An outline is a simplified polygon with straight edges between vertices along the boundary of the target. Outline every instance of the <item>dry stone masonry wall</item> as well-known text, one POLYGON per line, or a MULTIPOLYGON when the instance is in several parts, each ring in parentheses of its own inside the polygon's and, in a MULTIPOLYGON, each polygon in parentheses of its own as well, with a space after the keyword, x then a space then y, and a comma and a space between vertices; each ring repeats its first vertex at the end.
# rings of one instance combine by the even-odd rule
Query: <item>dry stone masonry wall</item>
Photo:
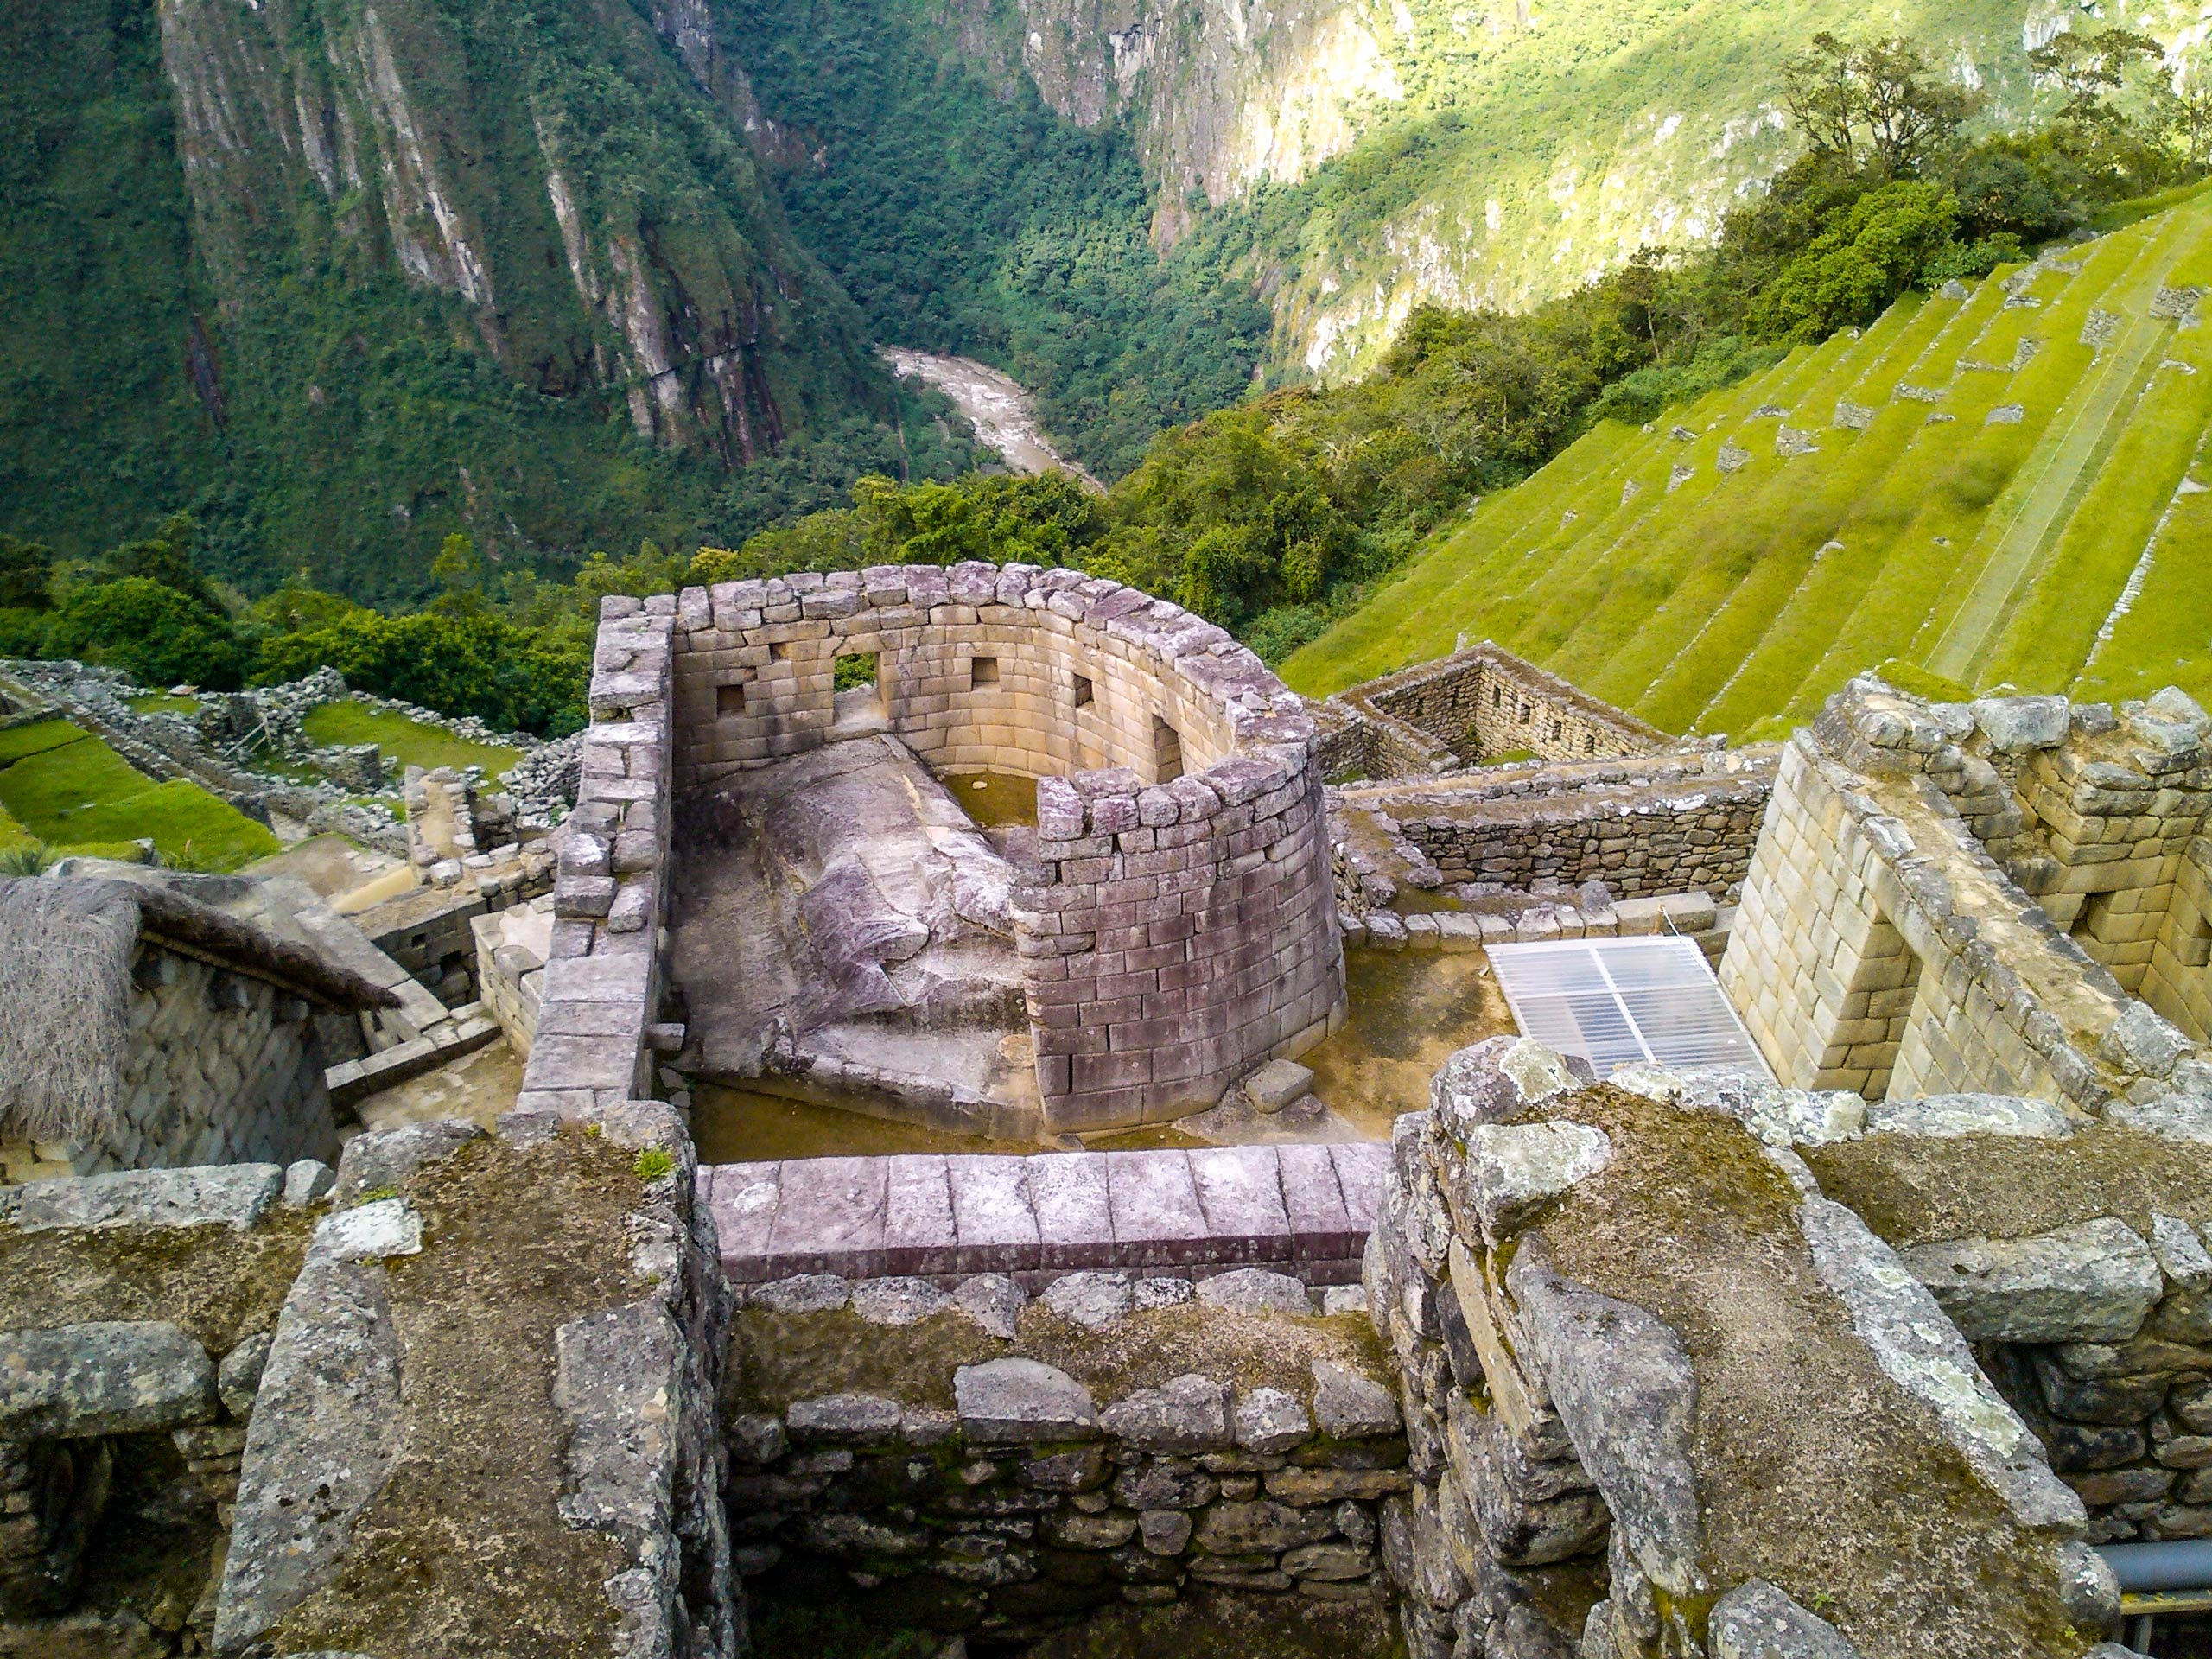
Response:
POLYGON ((2036 1095, 2094 1113, 2113 1097, 2154 1096, 2183 1068, 2202 1065, 2191 1009, 2208 970, 2186 966, 2202 912, 2190 897, 2212 787, 2204 715, 2177 692, 2122 710, 2039 697, 1932 706, 1863 679, 1834 697, 1815 726, 1787 744, 1721 981, 1783 1082, 1906 1096, 1987 1090, 2036 1095), (2129 982, 2164 1004, 2137 1001, 2129 982))
POLYGON ((1107 1604, 1155 1605, 1210 1588, 1288 1599, 1281 1618, 1324 1604, 1357 1603, 1379 1618, 1390 1593, 1379 1566, 1377 1503, 1409 1485, 1398 1407, 1377 1366, 1355 1289, 1318 1302, 1295 1279, 1244 1268, 1204 1282, 1088 1272, 1063 1278, 1033 1302, 1008 1276, 982 1275, 950 1295, 922 1280, 790 1279, 755 1288, 736 1321, 728 1504, 741 1568, 775 1574, 785 1592, 896 1612, 900 1622, 1011 1641, 1107 1604), (849 1387, 850 1365, 808 1360, 833 1351, 870 1355, 872 1379, 849 1387))
POLYGON ((584 734, 575 807, 563 827, 540 1010, 517 1109, 579 1112, 591 1106, 608 1107, 651 1092, 652 1035, 658 1020, 670 830, 671 636, 677 622, 673 595, 641 600, 615 596, 604 600, 589 698, 593 723, 584 734))
POLYGON ((1328 777, 1389 778, 1446 772, 1504 756, 1530 754, 1555 761, 1641 755, 1682 747, 1678 741, 1487 641, 1478 645, 1337 693, 1323 705, 1323 768, 1328 777))
POLYGON ((1217 1100, 1224 1086, 1262 1060, 1310 1047, 1341 1014, 1343 987, 1313 727, 1300 702, 1223 631, 1163 601, 1071 570, 966 563, 949 568, 890 567, 689 589, 671 604, 672 690, 639 685, 638 696, 671 697, 676 781, 688 786, 861 732, 888 728, 933 766, 1005 771, 1039 779, 1035 846, 1014 895, 1014 922, 1046 1124, 1059 1130, 1166 1120, 1217 1100), (872 658, 874 685, 836 690, 837 661, 872 658))
POLYGON ((1382 1530, 1411 1655, 1604 1656, 1893 1653, 2082 1654, 2117 1619, 2117 1586, 2082 1541, 2085 1513, 1927 1291, 1850 1210, 1828 1199, 1789 1143, 1860 1132, 1874 1111, 1856 1097, 1702 1084, 1642 1070, 1592 1089, 1556 1055, 1519 1039, 1497 1039, 1454 1056, 1437 1075, 1430 1112, 1399 1120, 1395 1174, 1368 1256, 1368 1303, 1399 1368, 1414 1487, 1386 1510, 1382 1530), (1970 1585, 1937 1569, 1897 1577, 1901 1560, 1929 1567, 1955 1547, 1986 1576, 1970 1585), (1845 1389, 1849 1408, 1816 1390, 1845 1389))

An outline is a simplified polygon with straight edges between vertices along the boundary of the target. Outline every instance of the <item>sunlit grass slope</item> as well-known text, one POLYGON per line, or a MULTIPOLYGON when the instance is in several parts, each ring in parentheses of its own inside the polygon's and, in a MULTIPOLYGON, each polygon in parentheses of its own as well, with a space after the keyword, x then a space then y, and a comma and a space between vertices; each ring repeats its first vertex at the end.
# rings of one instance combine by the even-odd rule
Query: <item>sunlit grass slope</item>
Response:
POLYGON ((1284 664, 1290 684, 1316 696, 1491 638, 1667 729, 1770 737, 1805 719, 1851 675, 1894 658, 1970 685, 2124 698, 2171 682, 2212 700, 2212 329, 2187 289, 2212 289, 2212 190, 2115 232, 1951 296, 1908 296, 1872 327, 1799 351, 1763 374, 1664 414, 1645 429, 1602 424, 1519 486, 1486 499, 1363 606, 1284 664))

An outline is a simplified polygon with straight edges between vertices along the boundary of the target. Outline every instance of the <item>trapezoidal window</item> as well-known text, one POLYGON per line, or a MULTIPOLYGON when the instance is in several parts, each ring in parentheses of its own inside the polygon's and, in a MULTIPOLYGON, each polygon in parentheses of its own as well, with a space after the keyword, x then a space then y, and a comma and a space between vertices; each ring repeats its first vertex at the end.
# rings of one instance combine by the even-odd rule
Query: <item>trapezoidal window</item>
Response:
POLYGON ((1502 687, 1494 685, 1491 689, 1492 692, 1492 705, 1494 709, 1501 707, 1503 702, 1503 693, 1502 687))
POLYGON ((1594 734, 1586 733, 1584 736, 1583 746, 1585 753, 1594 753, 1595 740, 1594 734))
POLYGON ((1072 698, 1073 706, 1079 708, 1090 706, 1095 702, 1095 686, 1090 677, 1078 674, 1073 677, 1072 698))
POLYGON ((744 714, 746 708, 746 692, 743 683, 728 683, 717 686, 715 691, 717 717, 725 717, 744 714))
POLYGON ((875 653, 852 653, 836 657, 833 666, 833 690, 838 693, 864 688, 874 688, 878 683, 878 658, 875 653))
POLYGON ((1000 680, 999 664, 995 658, 976 657, 970 659, 970 689, 977 689, 998 684, 1000 680))
POLYGON ((1156 715, 1152 720, 1152 733, 1155 783, 1171 782, 1183 774, 1183 759, 1179 734, 1173 726, 1156 715))

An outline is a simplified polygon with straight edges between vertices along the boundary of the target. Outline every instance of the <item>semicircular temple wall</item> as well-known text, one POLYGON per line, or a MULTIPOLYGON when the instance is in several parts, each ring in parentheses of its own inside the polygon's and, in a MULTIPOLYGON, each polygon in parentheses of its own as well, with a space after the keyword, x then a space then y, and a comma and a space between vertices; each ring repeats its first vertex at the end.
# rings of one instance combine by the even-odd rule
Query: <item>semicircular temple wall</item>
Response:
POLYGON ((952 567, 895 567, 724 584, 679 595, 671 643, 674 782, 680 790, 885 725, 938 769, 984 769, 1039 778, 1037 855, 1021 866, 1013 913, 1047 1127, 1058 1131, 1165 1121, 1216 1101, 1228 1084, 1270 1057, 1302 1052, 1342 1018, 1343 973, 1313 724, 1298 699, 1227 632, 1170 603, 1077 571, 968 563, 952 567), (873 684, 837 689, 839 658, 874 658, 873 684))

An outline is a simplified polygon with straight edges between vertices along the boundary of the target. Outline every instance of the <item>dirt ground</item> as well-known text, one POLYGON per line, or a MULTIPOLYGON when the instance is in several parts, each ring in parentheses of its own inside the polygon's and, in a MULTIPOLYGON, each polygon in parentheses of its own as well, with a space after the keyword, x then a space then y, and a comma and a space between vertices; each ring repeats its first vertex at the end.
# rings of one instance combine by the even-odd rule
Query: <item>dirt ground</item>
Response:
POLYGON ((414 1175, 402 1189, 423 1217, 423 1251, 387 1264, 410 1421, 406 1446, 384 1487, 362 1512, 336 1580, 302 1602, 270 1633, 276 1651, 359 1649, 385 1655, 588 1655, 607 1650, 613 1615, 600 1586, 620 1565, 620 1549, 605 1535, 568 1528, 557 1513, 567 1428, 551 1402, 556 1328, 582 1313, 634 1300, 645 1288, 632 1278, 623 1221, 641 1191, 634 1155, 575 1128, 536 1147, 480 1141, 414 1175))

